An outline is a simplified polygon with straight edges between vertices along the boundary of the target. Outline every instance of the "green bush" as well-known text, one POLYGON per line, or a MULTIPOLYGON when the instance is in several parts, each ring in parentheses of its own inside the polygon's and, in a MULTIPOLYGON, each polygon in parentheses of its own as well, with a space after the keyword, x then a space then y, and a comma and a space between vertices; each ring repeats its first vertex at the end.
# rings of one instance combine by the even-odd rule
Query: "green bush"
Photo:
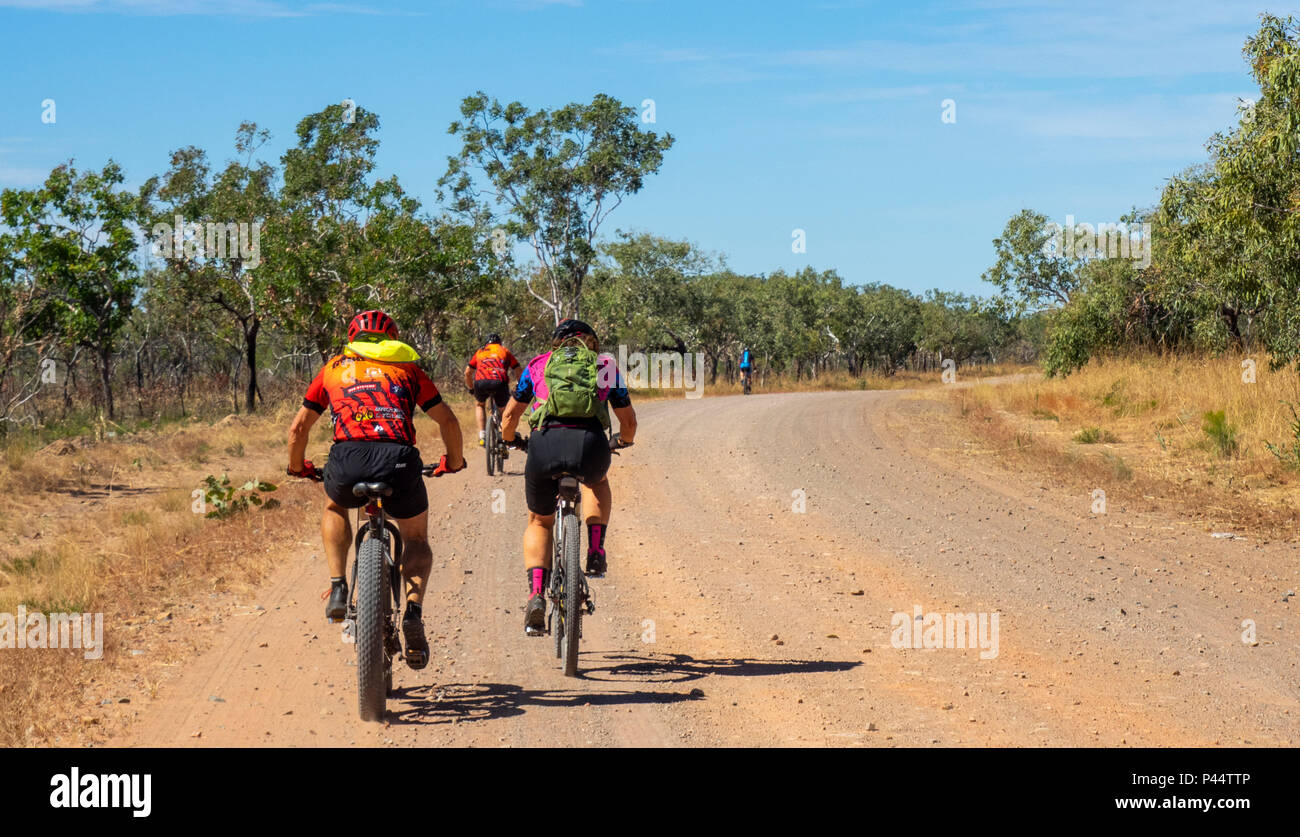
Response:
POLYGON ((1285 447, 1266 441, 1265 445, 1267 449, 1291 470, 1300 470, 1300 416, 1297 412, 1296 405, 1290 402, 1281 402, 1287 405, 1293 416, 1290 426, 1293 438, 1289 445, 1285 447))
POLYGON ((1203 416, 1202 430, 1207 436, 1212 449, 1225 458, 1229 458, 1235 455, 1239 450, 1238 431, 1237 427, 1227 422, 1225 411, 1207 411, 1203 416))
POLYGON ((1081 429, 1072 439, 1081 444, 1112 443, 1120 441, 1112 432, 1096 427, 1081 429))
POLYGON ((266 481, 250 480, 237 489, 232 485, 228 477, 224 473, 220 480, 210 474, 206 477, 204 483, 204 504, 213 507, 205 513, 205 518, 224 519, 247 510, 252 506, 261 506, 264 510, 278 507, 278 501, 273 498, 264 500, 260 494, 276 490, 277 486, 266 481))

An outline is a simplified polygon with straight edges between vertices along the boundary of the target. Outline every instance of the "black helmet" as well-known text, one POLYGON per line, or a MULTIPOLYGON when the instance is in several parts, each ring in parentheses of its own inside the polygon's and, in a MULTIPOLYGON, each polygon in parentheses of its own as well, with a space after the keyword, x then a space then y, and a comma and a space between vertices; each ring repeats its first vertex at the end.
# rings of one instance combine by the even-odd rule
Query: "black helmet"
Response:
POLYGON ((502 339, 498 333, 493 332, 488 334, 486 338, 486 345, 496 344, 500 344, 502 339))
POLYGON ((594 340, 598 339, 596 333, 592 327, 585 322, 575 319, 565 319, 558 324, 553 334, 552 340, 558 341, 578 336, 589 336, 594 340))

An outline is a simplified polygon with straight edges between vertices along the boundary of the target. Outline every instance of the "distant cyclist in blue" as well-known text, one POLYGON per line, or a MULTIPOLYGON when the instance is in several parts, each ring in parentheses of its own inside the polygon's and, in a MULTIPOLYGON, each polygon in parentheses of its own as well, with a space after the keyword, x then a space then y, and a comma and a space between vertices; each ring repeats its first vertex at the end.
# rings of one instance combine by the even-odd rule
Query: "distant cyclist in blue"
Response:
POLYGON ((741 374, 742 384, 747 390, 750 385, 752 373, 752 354, 749 348, 745 348, 742 352, 739 366, 741 374))

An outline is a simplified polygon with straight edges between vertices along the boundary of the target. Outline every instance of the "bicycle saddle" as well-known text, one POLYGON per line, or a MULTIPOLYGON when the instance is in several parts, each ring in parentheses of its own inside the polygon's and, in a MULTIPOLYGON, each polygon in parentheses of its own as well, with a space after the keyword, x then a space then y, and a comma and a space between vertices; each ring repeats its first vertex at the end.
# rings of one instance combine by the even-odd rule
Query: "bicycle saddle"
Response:
POLYGON ((388 484, 384 482, 358 482, 353 487, 352 491, 354 496, 374 498, 381 497, 386 497, 392 495, 392 487, 388 484))

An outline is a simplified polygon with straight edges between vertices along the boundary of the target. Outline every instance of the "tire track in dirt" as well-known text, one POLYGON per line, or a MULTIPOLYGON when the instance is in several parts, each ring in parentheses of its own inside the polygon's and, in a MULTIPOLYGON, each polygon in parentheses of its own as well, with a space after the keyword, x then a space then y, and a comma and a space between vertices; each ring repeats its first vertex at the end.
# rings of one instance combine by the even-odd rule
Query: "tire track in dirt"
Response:
MULTIPOLYGON (((607 746, 1191 745, 1286 744, 1297 740, 1296 634, 1279 591, 1296 588, 1294 546, 1216 541, 1175 521, 1114 510, 1104 518, 1088 514, 1088 501, 972 456, 943 406, 899 391, 738 396, 640 404, 638 444, 614 460, 609 576, 591 583, 599 609, 586 623, 581 679, 563 678, 549 640, 523 637, 520 544, 524 512, 520 456, 503 477, 487 478, 478 448, 469 450, 470 471, 429 482, 434 568, 425 610, 433 660, 422 673, 398 665, 387 725, 356 722, 352 654, 320 616, 324 571, 316 546, 295 551, 257 596, 261 616, 232 616, 200 657, 142 714, 127 743, 156 745, 607 746), (927 611, 1000 613, 999 656, 981 660, 978 650, 899 650, 890 644, 891 616, 915 605, 927 611), (1260 646, 1240 642, 1241 618, 1258 619, 1260 646), (494 489, 502 489, 507 514, 493 514, 494 489), (805 492, 806 512, 795 511, 796 489, 805 492)), ((314 518, 303 525, 302 540, 318 545, 314 518)))

